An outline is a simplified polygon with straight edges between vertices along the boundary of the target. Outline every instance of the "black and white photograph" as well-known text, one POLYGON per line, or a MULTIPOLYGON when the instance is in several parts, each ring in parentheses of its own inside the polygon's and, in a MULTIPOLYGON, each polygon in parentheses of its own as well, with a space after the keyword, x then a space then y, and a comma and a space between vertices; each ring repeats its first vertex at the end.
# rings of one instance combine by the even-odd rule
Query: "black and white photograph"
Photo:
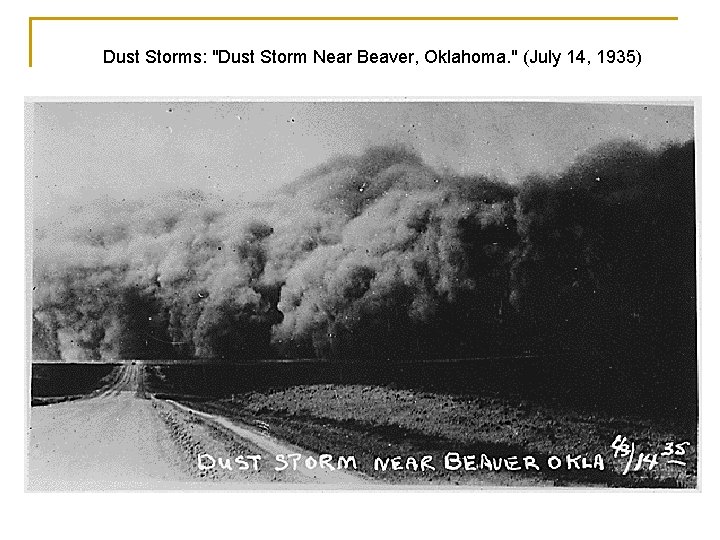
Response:
POLYGON ((187 99, 126 101, 77 99, 26 102, 26 212, 27 378, 25 489, 29 491, 299 490, 624 489, 700 490, 699 401, 696 121, 698 102, 665 99, 504 101, 322 100, 253 101, 187 99))

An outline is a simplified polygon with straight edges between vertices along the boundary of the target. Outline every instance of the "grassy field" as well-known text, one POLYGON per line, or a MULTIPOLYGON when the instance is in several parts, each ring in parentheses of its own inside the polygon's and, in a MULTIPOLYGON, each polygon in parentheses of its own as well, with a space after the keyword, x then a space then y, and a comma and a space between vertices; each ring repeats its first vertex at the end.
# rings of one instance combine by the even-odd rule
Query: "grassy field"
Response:
POLYGON ((106 363, 89 364, 57 363, 33 363, 31 370, 31 390, 32 404, 37 405, 80 398, 87 395, 111 382, 119 370, 118 365, 106 363))
POLYGON ((259 420, 268 423, 270 434, 316 452, 356 456, 359 470, 369 476, 389 482, 403 484, 571 486, 664 487, 693 488, 697 481, 697 428, 675 424, 589 412, 575 412, 515 399, 416 391, 375 385, 325 384, 292 386, 283 389, 237 394, 234 398, 194 401, 191 406, 233 418, 251 425, 259 420), (541 469, 502 470, 449 470, 443 466, 447 452, 476 456, 476 466, 482 454, 497 458, 517 456, 522 466, 523 456, 532 456, 541 469), (623 474, 628 459, 616 454, 611 446, 617 434, 635 443, 633 470, 640 453, 657 455, 658 463, 650 469, 650 461, 641 461, 641 468, 623 474), (596 454, 602 455, 604 471, 597 468, 577 469, 575 460, 567 461, 567 455, 586 457, 592 464, 596 454), (408 455, 419 460, 429 454, 436 469, 422 472, 406 468, 408 455), (401 470, 375 470, 374 458, 400 456, 401 470), (683 456, 661 456, 667 442, 686 443, 683 456), (562 465, 552 471, 547 465, 549 456, 558 456, 562 465), (685 462, 685 466, 667 463, 672 457, 685 462))

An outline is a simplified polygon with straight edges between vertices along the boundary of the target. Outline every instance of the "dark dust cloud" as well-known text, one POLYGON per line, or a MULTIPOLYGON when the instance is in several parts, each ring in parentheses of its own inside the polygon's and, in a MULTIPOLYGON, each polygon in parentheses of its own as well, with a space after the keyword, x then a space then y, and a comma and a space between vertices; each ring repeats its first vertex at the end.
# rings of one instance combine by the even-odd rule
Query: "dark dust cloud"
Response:
POLYGON ((621 367, 626 379, 652 374, 677 386, 679 378, 693 384, 695 369, 695 181, 693 140, 683 140, 654 145, 617 137, 582 152, 557 172, 529 174, 509 182, 496 174, 456 173, 451 167, 428 164, 420 151, 404 142, 365 146, 364 150, 328 158, 269 194, 250 201, 204 190, 179 188, 139 198, 83 200, 54 219, 36 220, 33 242, 33 359, 92 360, 167 358, 212 358, 232 362, 281 357, 321 358, 369 362, 521 354, 569 354, 570 361, 600 362, 621 367))

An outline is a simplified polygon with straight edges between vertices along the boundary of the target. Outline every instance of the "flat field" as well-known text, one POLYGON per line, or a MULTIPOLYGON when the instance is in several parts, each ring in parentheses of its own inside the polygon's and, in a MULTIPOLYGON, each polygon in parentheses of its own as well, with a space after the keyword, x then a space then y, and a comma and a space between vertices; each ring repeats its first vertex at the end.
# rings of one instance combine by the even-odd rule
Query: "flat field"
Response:
POLYGON ((33 363, 31 374, 31 393, 33 405, 78 399, 109 385, 119 376, 120 369, 118 365, 109 363, 33 363))
MULTIPOLYGON (((539 398, 525 399, 516 392, 500 392, 496 386, 465 393, 401 387, 395 384, 368 384, 346 383, 279 385, 264 387, 256 382, 257 390, 244 390, 245 385, 237 383, 237 394, 209 396, 199 392, 171 396, 197 409, 250 426, 261 425, 271 436, 317 453, 355 456, 359 471, 373 479, 396 484, 487 485, 655 487, 693 488, 697 483, 697 423, 682 416, 669 419, 623 414, 589 406, 554 403, 539 398), (418 470, 423 456, 430 456, 434 469, 418 470), (508 470, 507 458, 517 457, 519 470, 508 470), (539 469, 524 466, 524 457, 531 456, 539 469), (384 460, 399 456, 397 469, 384 460), (379 457, 387 467, 375 463, 379 457), (604 466, 598 467, 598 454, 604 466)), ((147 367, 149 384, 154 391, 179 389, 182 367, 147 367)), ((210 379, 197 377, 195 389, 208 388, 210 379)))

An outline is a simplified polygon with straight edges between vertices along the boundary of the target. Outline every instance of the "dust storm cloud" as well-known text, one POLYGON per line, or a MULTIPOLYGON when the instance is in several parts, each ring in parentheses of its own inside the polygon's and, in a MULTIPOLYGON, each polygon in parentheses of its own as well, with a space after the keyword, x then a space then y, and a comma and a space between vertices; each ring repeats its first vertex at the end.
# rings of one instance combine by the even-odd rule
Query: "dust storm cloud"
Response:
POLYGON ((403 144, 373 146, 358 154, 332 158, 257 202, 226 199, 196 190, 179 190, 141 200, 97 200, 77 207, 56 220, 34 229, 33 357, 90 361, 117 358, 218 358, 235 361, 284 356, 365 360, 476 356, 533 351, 600 350, 621 359, 645 344, 654 350, 681 349, 694 343, 694 150, 692 142, 653 149, 638 143, 620 140, 600 145, 579 157, 561 173, 530 176, 511 184, 497 177, 459 174, 427 165, 416 151, 403 144))

